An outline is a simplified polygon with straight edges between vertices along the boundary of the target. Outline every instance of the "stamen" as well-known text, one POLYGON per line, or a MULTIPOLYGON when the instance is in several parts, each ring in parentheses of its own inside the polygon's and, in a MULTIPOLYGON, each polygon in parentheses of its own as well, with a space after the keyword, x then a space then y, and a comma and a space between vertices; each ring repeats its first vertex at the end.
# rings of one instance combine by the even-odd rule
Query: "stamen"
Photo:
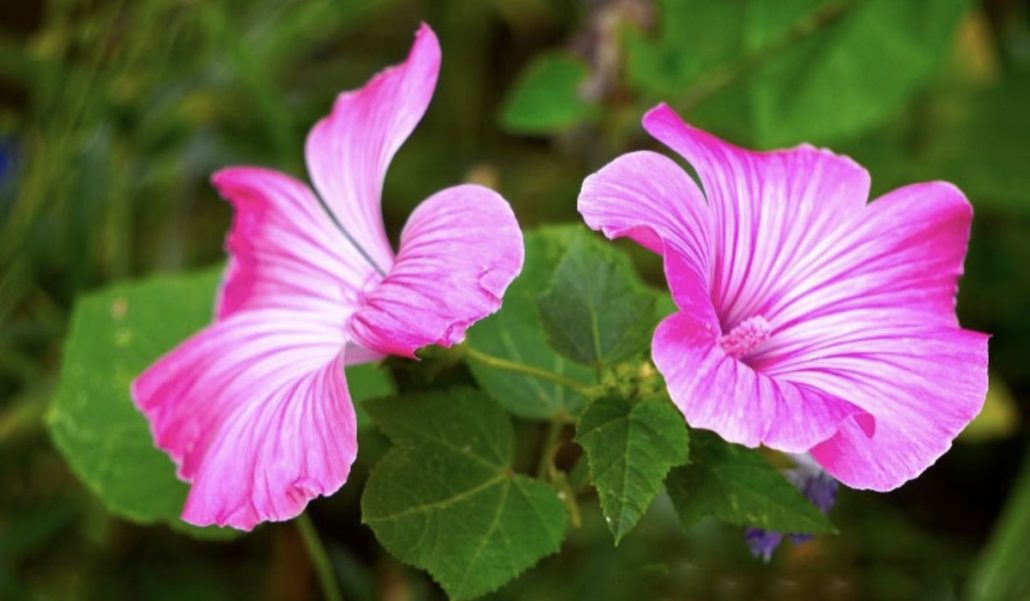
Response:
POLYGON ((768 321, 763 316, 753 316, 741 322, 731 329, 730 333, 720 336, 719 343, 725 352, 734 358, 739 359, 751 353, 756 347, 769 338, 772 328, 768 321))

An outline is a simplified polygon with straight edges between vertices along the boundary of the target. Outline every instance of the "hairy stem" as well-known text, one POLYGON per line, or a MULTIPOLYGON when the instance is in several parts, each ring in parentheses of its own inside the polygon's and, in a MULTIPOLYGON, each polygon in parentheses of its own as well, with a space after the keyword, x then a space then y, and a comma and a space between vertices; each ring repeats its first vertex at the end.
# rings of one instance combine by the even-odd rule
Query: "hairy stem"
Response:
POLYGON ((295 521, 313 567, 316 573, 326 601, 343 601, 343 597, 333 571, 328 555, 314 526, 306 513, 302 513, 295 521))

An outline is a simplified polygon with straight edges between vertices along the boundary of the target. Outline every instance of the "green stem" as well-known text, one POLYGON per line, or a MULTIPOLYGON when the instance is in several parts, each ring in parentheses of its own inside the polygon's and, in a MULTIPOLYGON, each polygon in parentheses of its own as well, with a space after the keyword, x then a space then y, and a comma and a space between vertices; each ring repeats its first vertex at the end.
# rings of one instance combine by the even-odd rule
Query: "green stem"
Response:
POLYGON ((469 346, 464 346, 465 357, 474 361, 503 370, 526 375, 558 384, 582 393, 587 393, 590 386, 584 383, 531 365, 516 362, 486 354, 469 346))
POLYGON ((306 513, 302 513, 295 521, 312 565, 316 571, 325 601, 344 601, 333 571, 328 555, 314 526, 306 513))
POLYGON ((537 473, 537 478, 543 478, 550 475, 553 467, 553 459, 557 449, 557 444, 564 426, 562 422, 555 420, 550 422, 545 441, 538 464, 537 473))
POLYGON ((571 486, 565 473, 560 471, 558 476, 555 480, 554 484, 558 491, 558 496, 565 504, 568 511, 570 525, 574 528, 580 528, 582 525, 581 515, 578 508, 577 495, 575 489, 571 486))
POLYGON ((567 507, 570 523, 575 528, 581 527, 581 518, 576 497, 576 492, 569 484, 567 474, 554 465, 554 458, 561 441, 561 434, 566 424, 560 420, 556 419, 550 422, 537 469, 537 478, 542 479, 546 478, 556 490, 560 499, 567 507))

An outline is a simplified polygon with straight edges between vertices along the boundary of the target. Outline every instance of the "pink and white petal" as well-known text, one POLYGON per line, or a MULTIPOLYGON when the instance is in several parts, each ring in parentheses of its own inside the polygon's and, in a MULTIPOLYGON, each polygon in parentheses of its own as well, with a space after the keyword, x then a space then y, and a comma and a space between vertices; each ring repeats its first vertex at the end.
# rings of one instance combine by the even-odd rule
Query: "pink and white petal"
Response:
MULTIPOLYGON (((836 478, 853 487, 888 490, 919 474, 949 447, 954 437, 979 411, 986 393, 987 340, 985 335, 958 329, 953 303, 968 239, 971 210, 960 191, 941 183, 909 185, 867 205, 868 175, 851 161, 810 147, 754 154, 687 126, 664 105, 644 117, 647 130, 688 159, 699 174, 715 217, 711 296, 724 332, 749 317, 760 316, 772 324, 772 335, 739 362, 725 356, 718 344, 719 329, 707 318, 677 324, 678 315, 668 319, 656 333, 654 357, 690 424, 714 429, 733 441, 788 450, 814 431, 825 434, 829 424, 839 423, 840 429, 811 452, 836 478), (789 425, 783 434, 774 431, 799 410, 804 420, 821 415, 810 430, 789 425), (802 398, 802 402, 773 420, 783 399, 802 398), (791 386, 805 393, 799 397, 781 392, 791 386), (695 351, 688 353, 681 341, 692 342, 695 351), (771 394, 761 378, 773 383, 771 394), (750 381, 747 368, 759 377, 750 381)), ((675 271, 675 264, 666 257, 666 271, 675 271)))
POLYGON ((976 332, 941 326, 926 325, 907 328, 886 327, 865 334, 861 344, 841 345, 838 356, 823 356, 819 368, 792 375, 792 379, 850 399, 873 416, 875 427, 871 429, 854 423, 845 423, 836 435, 811 449, 812 456, 834 477, 852 488, 888 491, 919 475, 949 449, 954 438, 981 411, 987 390, 988 336, 976 332))
POLYGON ((290 177, 271 170, 249 167, 235 167, 219 171, 212 178, 213 185, 235 208, 233 223, 226 240, 229 262, 215 312, 221 320, 244 310, 279 309, 306 311, 324 315, 338 315, 341 332, 348 310, 353 310, 359 289, 375 272, 338 231, 307 186, 290 177))
POLYGON ((712 213, 698 187, 680 166, 665 156, 649 151, 639 151, 622 155, 585 179, 578 200, 578 209, 589 227, 601 231, 610 239, 626 236, 655 253, 675 252, 698 273, 700 282, 707 286, 711 249, 712 213))
POLYGON ((424 23, 416 34, 414 44, 405 62, 380 72, 361 89, 340 94, 330 114, 316 124, 308 135, 305 152, 309 172, 317 190, 342 225, 382 272, 389 270, 394 255, 386 236, 381 213, 381 193, 389 162, 425 113, 434 91, 441 63, 441 52, 435 33, 424 23))
POLYGON ((336 324, 306 312, 277 309, 239 312, 208 327, 154 363, 132 385, 134 402, 147 418, 157 446, 173 457, 180 478, 192 484, 182 516, 185 521, 200 526, 215 524, 249 531, 259 522, 288 520, 302 512, 309 499, 333 493, 344 484, 356 454, 356 421, 343 370, 343 336, 336 324))
POLYGON ((727 329, 750 317, 767 311, 769 303, 790 292, 796 266, 807 258, 823 252, 832 234, 862 210, 867 201, 870 181, 868 172, 848 158, 806 145, 772 152, 754 152, 740 148, 685 123, 664 103, 648 112, 642 121, 646 130, 685 158, 698 174, 713 214, 712 296, 727 329))
POLYGON ((945 183, 908 185, 870 204, 854 225, 842 231, 833 248, 805 267, 806 278, 795 284, 795 291, 770 313, 778 328, 750 360, 754 366, 775 379, 806 384, 846 399, 863 408, 872 418, 864 430, 847 424, 838 435, 817 448, 816 455, 836 477, 852 487, 889 490, 920 474, 950 447, 951 441, 980 410, 987 390, 987 336, 959 329, 953 307, 969 233, 972 209, 958 190, 945 183))
POLYGON ((766 317, 780 325, 777 337, 787 341, 805 337, 795 330, 804 327, 822 329, 821 321, 860 322, 879 319, 880 311, 888 311, 893 320, 956 326, 955 299, 967 249, 973 208, 957 188, 944 182, 929 182, 902 187, 870 203, 855 220, 826 241, 825 246, 797 266, 790 281, 791 290, 769 305, 766 317))
POLYGON ((462 185, 439 191, 415 209, 401 234, 400 249, 393 267, 380 284, 364 297, 364 302, 348 323, 349 334, 360 345, 384 353, 413 358, 415 350, 431 344, 449 346, 461 341, 468 326, 501 308, 503 292, 522 269, 524 254, 522 234, 511 208, 503 198, 491 190, 477 185, 462 185))
POLYGON ((670 248, 665 250, 663 265, 668 287, 675 303, 679 310, 689 315, 695 320, 704 325, 707 330, 718 333, 721 329, 720 322, 711 298, 703 275, 699 273, 697 266, 684 256, 670 248))
POLYGON ((665 319, 657 328, 652 344, 652 358, 665 379, 670 396, 692 427, 710 429, 729 441, 752 447, 763 445, 787 452, 803 452, 834 434, 846 418, 862 413, 860 409, 852 404, 808 386, 779 382, 753 369, 744 362, 728 355, 719 344, 721 333, 712 311, 695 313, 681 311, 665 319))

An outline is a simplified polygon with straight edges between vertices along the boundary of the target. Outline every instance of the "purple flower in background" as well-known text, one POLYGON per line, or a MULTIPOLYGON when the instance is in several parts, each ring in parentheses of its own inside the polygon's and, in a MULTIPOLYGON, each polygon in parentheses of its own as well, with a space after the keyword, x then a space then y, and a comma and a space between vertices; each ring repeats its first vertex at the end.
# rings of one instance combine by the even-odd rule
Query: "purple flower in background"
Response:
POLYGON ((9 177, 13 171, 15 151, 15 145, 12 139, 4 137, 0 137, 0 186, 6 185, 9 177))
POLYGON ((763 445, 789 453, 809 453, 832 477, 851 487, 887 491, 920 474, 950 447, 952 441, 982 408, 987 388, 987 335, 960 328, 955 312, 955 298, 968 240, 972 209, 958 188, 939 181, 902 187, 868 203, 870 175, 851 159, 806 145, 766 153, 741 149, 684 123, 668 106, 660 105, 644 116, 644 129, 684 157, 698 174, 704 193, 677 163, 652 151, 625 154, 585 180, 578 205, 587 224, 613 238, 626 236, 664 257, 665 273, 678 311, 658 325, 651 352, 673 399, 691 426, 713 430, 729 441, 752 447, 763 445))
MULTIPOLYGON (((824 471, 808 456, 800 455, 795 457, 797 467, 786 472, 786 476, 802 494, 824 514, 828 514, 836 500, 838 485, 837 481, 824 471)), ((745 532, 745 537, 751 552, 754 556, 769 562, 773 553, 783 540, 784 533, 756 528, 748 528, 745 532)), ((805 534, 791 534, 790 539, 796 544, 808 541, 813 536, 805 534)))
POLYGON ((306 161, 315 190, 285 174, 254 167, 229 168, 214 174, 213 183, 236 210, 227 245, 230 258, 216 310, 216 321, 153 364, 133 384, 133 398, 150 423, 155 442, 178 464, 178 476, 192 485, 181 517, 196 525, 219 524, 248 530, 261 521, 292 519, 316 496, 332 494, 344 484, 357 451, 355 418, 343 366, 381 359, 386 354, 410 357, 422 346, 460 343, 468 326, 499 308, 504 291, 523 266, 522 235, 510 207, 497 193, 479 186, 463 185, 439 191, 415 209, 401 234, 396 255, 387 240, 381 214, 381 191, 389 162, 425 112, 435 87, 442 57, 436 35, 424 24, 405 63, 381 72, 360 90, 340 94, 330 115, 316 124, 307 138, 306 161))

